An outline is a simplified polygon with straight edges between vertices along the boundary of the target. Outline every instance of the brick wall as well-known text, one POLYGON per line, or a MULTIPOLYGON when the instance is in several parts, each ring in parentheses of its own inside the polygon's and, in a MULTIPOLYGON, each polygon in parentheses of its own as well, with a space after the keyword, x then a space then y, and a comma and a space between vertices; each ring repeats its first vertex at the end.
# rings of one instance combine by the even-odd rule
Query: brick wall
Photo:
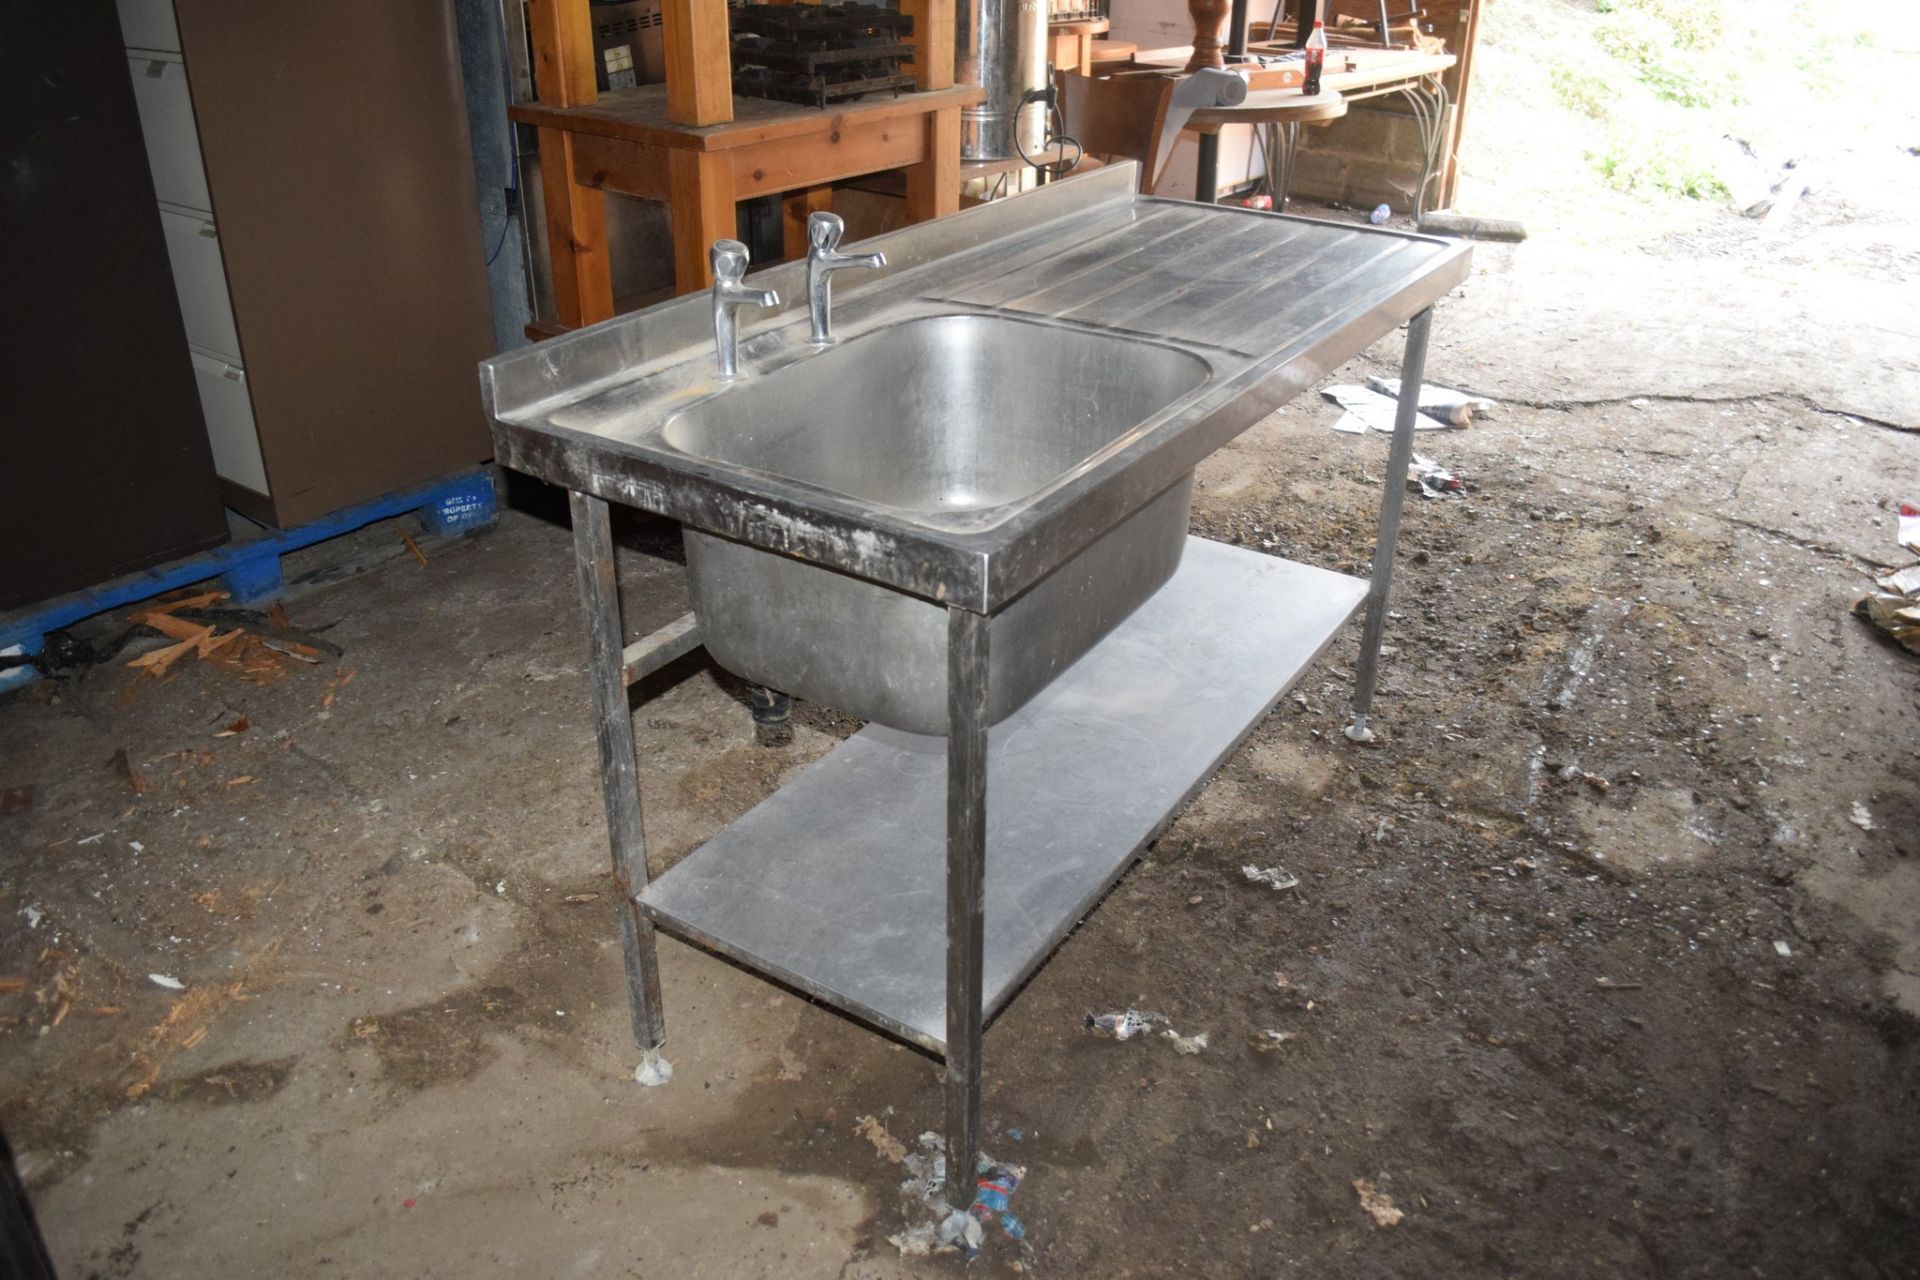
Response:
POLYGON ((1396 212, 1411 212, 1422 163, 1420 132, 1413 117, 1389 100, 1372 100, 1353 104, 1345 117, 1323 124, 1303 127, 1290 189, 1291 195, 1369 209, 1384 201, 1396 212))

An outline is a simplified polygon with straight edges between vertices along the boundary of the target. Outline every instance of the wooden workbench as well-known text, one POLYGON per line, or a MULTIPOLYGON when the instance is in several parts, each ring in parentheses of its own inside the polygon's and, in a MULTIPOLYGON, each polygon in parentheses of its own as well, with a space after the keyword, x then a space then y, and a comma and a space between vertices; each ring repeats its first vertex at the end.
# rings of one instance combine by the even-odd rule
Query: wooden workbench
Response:
POLYGON ((614 312, 602 193, 609 190, 670 205, 677 292, 690 292, 711 284, 708 250, 714 240, 735 237, 737 201, 777 193, 784 196, 786 254, 804 253, 807 214, 830 207, 833 182, 892 169, 905 170, 909 218, 918 221, 957 211, 959 203, 960 112, 985 96, 978 86, 953 87, 952 0, 905 0, 902 7, 914 17, 916 91, 815 108, 732 94, 725 0, 679 0, 666 6, 667 83, 597 93, 586 0, 534 0, 528 16, 541 101, 511 107, 511 119, 538 127, 549 258, 558 326, 571 328, 611 318, 614 312))
MULTIPOLYGON (((747 97, 735 98, 733 121, 709 126, 680 125, 668 118, 666 85, 649 85, 609 93, 586 105, 560 108, 534 103, 511 109, 512 119, 539 127, 545 164, 550 133, 564 135, 564 172, 544 176, 550 229, 556 208, 578 211, 581 202, 605 190, 669 203, 671 209, 677 290, 684 293, 710 285, 707 249, 715 239, 735 236, 735 202, 774 193, 788 194, 789 223, 803 228, 807 212, 827 207, 831 182, 895 168, 906 170, 909 217, 915 222, 958 210, 960 109, 985 96, 975 85, 843 103, 827 110, 747 97), (555 200, 556 179, 570 188, 555 200)), ((614 314, 603 244, 582 238, 576 229, 564 237, 550 230, 548 247, 564 246, 572 267, 579 317, 568 319, 561 280, 568 264, 554 261, 555 293, 564 323, 591 323, 614 314)))

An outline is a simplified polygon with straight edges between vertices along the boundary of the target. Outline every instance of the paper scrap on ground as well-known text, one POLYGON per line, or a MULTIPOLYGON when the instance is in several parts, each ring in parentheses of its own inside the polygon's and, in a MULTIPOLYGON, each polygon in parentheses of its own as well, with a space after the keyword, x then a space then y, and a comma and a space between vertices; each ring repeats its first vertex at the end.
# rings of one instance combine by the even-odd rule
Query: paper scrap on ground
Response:
MULTIPOLYGON (((1418 404, 1421 413, 1434 419, 1443 426, 1465 427, 1477 418, 1490 415, 1498 406, 1493 400, 1425 382, 1420 389, 1418 404)), ((1368 388, 1388 397, 1397 399, 1402 384, 1399 379, 1370 376, 1365 381, 1368 388)))
MULTIPOLYGON (((1920 563, 1877 575, 1874 579, 1878 592, 1859 599, 1853 607, 1854 614, 1878 629, 1910 652, 1920 653, 1920 563)), ((1920 551, 1920 503, 1904 500, 1899 506, 1899 541, 1904 548, 1920 551)))
POLYGON ((1868 808, 1864 803, 1857 801, 1852 804, 1850 815, 1850 822, 1862 830, 1870 832, 1875 830, 1876 825, 1868 808))
POLYGON ((1182 1036, 1169 1027, 1164 1033, 1178 1053, 1189 1056, 1197 1055, 1208 1047, 1208 1033, 1203 1032, 1190 1036, 1182 1036))
POLYGON ((858 1118, 855 1127, 855 1132, 869 1141, 877 1153, 892 1163, 899 1164, 905 1160, 907 1152, 905 1146, 892 1136, 878 1119, 870 1114, 858 1118))
POLYGON ((1386 1228, 1398 1225, 1405 1217, 1404 1211, 1396 1207, 1391 1196, 1377 1190, 1372 1180, 1362 1178, 1354 1181, 1352 1185, 1359 1197, 1362 1206, 1372 1217, 1377 1228, 1386 1228))
MULTIPOLYGON (((1322 391, 1323 398, 1347 410, 1334 425, 1335 430, 1353 434, 1363 434, 1370 430, 1386 434, 1393 433, 1397 414, 1399 380, 1369 377, 1365 386, 1347 384, 1327 388, 1322 391)), ((1414 419, 1415 431, 1455 430, 1470 425, 1476 414, 1485 415, 1495 407, 1495 402, 1431 384, 1423 384, 1419 414, 1414 419)))
POLYGON ((184 990, 186 984, 172 976, 156 973, 150 973, 147 978, 156 985, 166 989, 175 991, 184 990))
MULTIPOLYGON (((1394 428, 1398 405, 1395 400, 1363 386, 1343 385, 1323 389, 1322 396, 1347 410, 1334 425, 1335 430, 1355 434, 1363 434, 1370 430, 1391 434, 1394 428)), ((1439 429, 1441 423, 1416 421, 1416 429, 1439 429)))

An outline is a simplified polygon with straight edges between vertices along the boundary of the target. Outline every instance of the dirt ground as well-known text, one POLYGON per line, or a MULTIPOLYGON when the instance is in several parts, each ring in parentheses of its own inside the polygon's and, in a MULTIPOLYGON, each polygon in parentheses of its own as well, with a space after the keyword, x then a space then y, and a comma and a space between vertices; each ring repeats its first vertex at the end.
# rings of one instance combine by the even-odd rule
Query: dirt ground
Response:
MULTIPOLYGON (((1438 311, 1430 378, 1501 398, 1495 417, 1418 445, 1466 477, 1468 498, 1409 502, 1372 749, 1340 737, 1357 640, 1341 640, 1011 1005, 985 1038, 989 1149, 1029 1169, 1014 1198, 1028 1246, 992 1235, 976 1270, 1071 1276, 1920 1276, 1920 664, 1847 615, 1872 566, 1900 561, 1889 502, 1920 492, 1913 157, 1811 197, 1784 242, 1726 214, 1637 243, 1483 247, 1470 283, 1438 311), (1152 1009, 1208 1047, 1090 1037, 1088 1013, 1152 1009), (1242 864, 1281 865, 1302 882, 1282 893, 1243 880, 1242 864), (1366 1179, 1406 1215, 1379 1227, 1353 1185, 1366 1179)), ((1 1115, 67 1277, 886 1276, 948 1274, 957 1260, 900 1258, 902 1170, 855 1129, 869 1115, 906 1144, 940 1121, 933 1062, 679 942, 661 942, 674 1079, 656 1090, 634 1084, 567 533, 544 497, 516 487, 518 506, 494 531, 411 558, 383 528, 360 540, 384 565, 292 598, 290 616, 346 653, 258 686, 198 663, 143 685, 121 664, 0 698, 0 788, 12 793, 0 827, 1 1115)), ((1204 467, 1195 530, 1274 554, 1363 571, 1386 442, 1331 433, 1332 407, 1303 397, 1204 467)), ((653 684, 635 714, 656 872, 763 798, 854 726, 804 706, 792 746, 759 746, 734 685, 694 660, 653 684)), ((687 606, 673 531, 635 522, 622 530, 631 629, 653 628, 687 606)), ((1338 376, 1395 370, 1393 340, 1338 376)))

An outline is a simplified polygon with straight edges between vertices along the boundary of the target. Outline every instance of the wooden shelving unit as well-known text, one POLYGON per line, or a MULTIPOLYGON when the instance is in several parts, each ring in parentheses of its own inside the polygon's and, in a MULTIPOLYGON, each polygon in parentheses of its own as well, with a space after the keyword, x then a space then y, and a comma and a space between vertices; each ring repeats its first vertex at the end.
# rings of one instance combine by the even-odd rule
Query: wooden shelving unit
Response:
POLYGON ((614 309, 602 194, 609 191, 668 203, 672 214, 676 291, 688 293, 712 283, 706 252, 713 240, 734 236, 736 202, 772 193, 784 196, 789 256, 803 247, 807 213, 829 206, 832 183, 892 169, 905 171, 909 217, 918 222, 958 210, 960 111, 985 95, 979 87, 953 85, 953 0, 902 0, 901 8, 914 17, 916 92, 816 108, 732 95, 726 0, 671 0, 664 6, 667 83, 598 94, 587 0, 533 0, 529 17, 539 101, 512 108, 511 118, 538 127, 550 262, 558 324, 571 328, 611 318, 614 309))

